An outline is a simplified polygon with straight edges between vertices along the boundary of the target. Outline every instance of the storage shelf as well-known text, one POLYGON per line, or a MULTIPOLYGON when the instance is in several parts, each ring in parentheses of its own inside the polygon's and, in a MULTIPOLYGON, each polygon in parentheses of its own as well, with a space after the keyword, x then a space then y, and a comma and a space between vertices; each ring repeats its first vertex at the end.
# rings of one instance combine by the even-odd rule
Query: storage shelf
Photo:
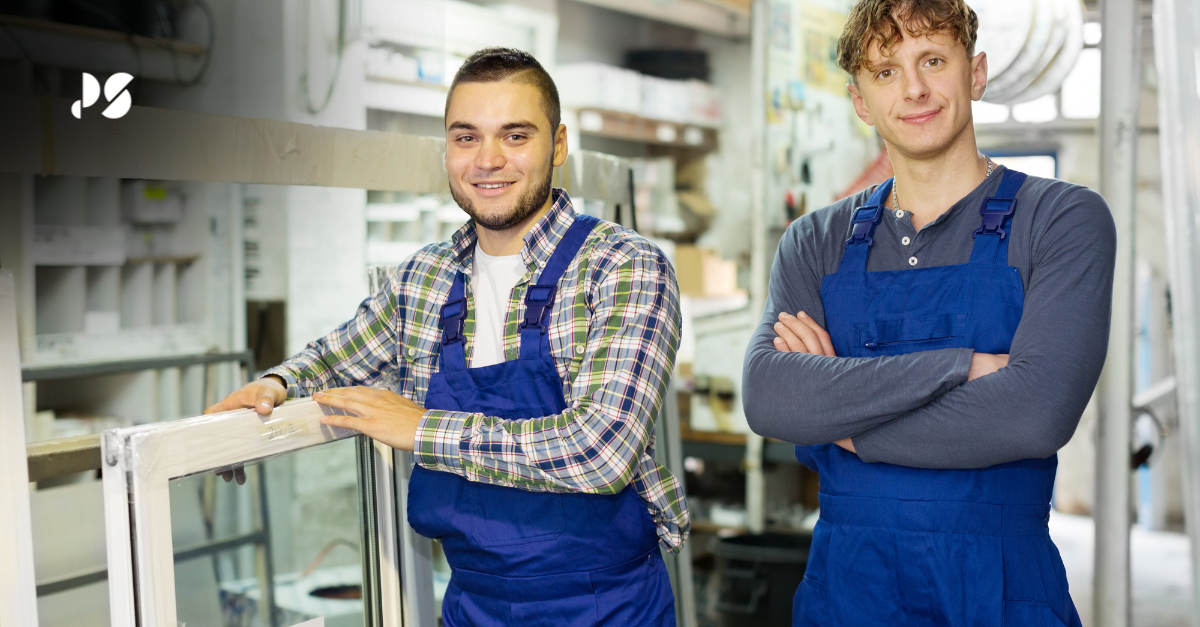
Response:
MULTIPOLYGON (((748 528, 741 526, 733 526, 717 524, 707 520, 693 520, 691 523, 691 531, 702 533, 723 533, 735 535, 748 533, 748 528)), ((765 527, 764 531, 771 533, 778 533, 798 535, 808 535, 810 532, 792 527, 776 524, 770 524, 765 527)))
POLYGON ((126 259, 125 263, 130 265, 135 264, 142 264, 146 263, 187 265, 198 261, 200 257, 197 255, 185 255, 169 256, 148 256, 130 257, 126 259))
POLYGON ((691 531, 703 533, 719 533, 723 532, 735 534, 735 535, 748 533, 747 527, 742 526, 732 526, 722 525, 708 521, 691 521, 691 531))
POLYGON ((107 227, 64 225, 34 225, 34 240, 30 252, 30 260, 37 266, 68 266, 72 265, 103 266, 122 265, 126 262, 125 241, 125 230, 121 227, 107 227))
POLYGON ((443 117, 446 97, 446 89, 440 85, 391 81, 368 80, 363 85, 362 96, 365 107, 370 109, 437 117, 443 117))
POLYGON ((366 76, 367 81, 387 84, 409 86, 424 88, 440 91, 444 93, 449 92, 449 87, 443 84, 428 81, 412 80, 404 80, 383 76, 376 75, 368 73, 366 76))
MULTIPOLYGON (((738 433, 695 431, 691 430, 687 421, 681 421, 681 439, 684 444, 685 454, 710 459, 729 461, 737 461, 744 458, 744 448, 746 444, 746 435, 738 433)), ((768 462, 791 464, 798 463, 794 450, 795 444, 771 438, 764 438, 763 459, 768 462)))
POLYGON ((420 219, 421 209, 413 203, 402 204, 398 203, 387 204, 380 203, 376 204, 368 204, 366 210, 366 218, 368 222, 414 222, 420 219))
POLYGON ((746 443, 746 435, 739 433, 700 431, 694 431, 689 428, 681 429, 681 440, 688 442, 695 442, 745 447, 746 443))
POLYGON ((717 149, 718 134, 715 129, 697 125, 646 118, 628 113, 595 108, 579 108, 578 112, 580 133, 586 135, 708 152, 717 149))
POLYGON ((106 73, 121 71, 139 74, 139 78, 163 81, 174 81, 192 77, 199 67, 206 50, 204 46, 188 42, 129 35, 122 32, 9 15, 0 15, 0 23, 9 36, 0 37, 0 59, 23 60, 27 56, 36 65, 106 73))
POLYGON ((377 242, 367 241, 365 257, 368 265, 399 265, 426 245, 418 242, 377 242))
POLYGON ((44 442, 27 444, 27 461, 30 483, 101 468, 100 434, 93 434, 44 442))
POLYGON ((138 328, 126 328, 114 333, 68 333, 40 334, 36 336, 36 346, 30 363, 25 364, 26 368, 91 364, 99 362, 157 358, 166 355, 173 356, 203 354, 209 347, 204 340, 204 335, 199 325, 183 324, 138 328))
POLYGON ((175 51, 173 52, 198 56, 207 52, 205 47, 194 43, 181 41, 147 37, 139 35, 127 35, 122 32, 17 16, 0 14, 0 23, 18 32, 23 29, 59 34, 83 39, 119 43, 123 45, 131 44, 142 48, 175 51))
POLYGON ((699 31, 732 38, 748 38, 750 34, 750 16, 749 3, 745 0, 681 0, 669 3, 648 2, 644 0, 579 0, 585 3, 603 7, 612 10, 690 28, 699 31))
POLYGON ((22 368, 22 381, 29 382, 109 375, 127 373, 153 369, 176 368, 218 363, 239 362, 247 365, 249 370, 253 370, 253 351, 226 353, 207 353, 157 356, 148 358, 87 362, 46 366, 26 366, 22 368))

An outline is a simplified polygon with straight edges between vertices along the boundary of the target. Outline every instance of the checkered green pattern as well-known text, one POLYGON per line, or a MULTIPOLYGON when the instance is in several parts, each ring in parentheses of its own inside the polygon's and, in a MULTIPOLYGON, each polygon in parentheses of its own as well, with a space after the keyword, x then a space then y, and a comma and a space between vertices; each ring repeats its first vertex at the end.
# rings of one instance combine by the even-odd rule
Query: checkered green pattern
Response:
MULTIPOLYGON (((453 472, 469 480, 539 491, 613 494, 631 484, 646 502, 664 547, 677 551, 687 536, 690 517, 679 481, 653 459, 654 422, 663 401, 680 336, 679 298, 674 272, 661 250, 634 232, 603 221, 597 225, 559 283, 559 290, 550 321, 550 344, 568 406, 562 414, 514 421, 470 412, 428 411, 419 426, 415 445, 417 462, 430 469, 453 472)), ((470 272, 476 239, 473 223, 468 222, 447 242, 427 246, 401 265, 375 295, 362 302, 354 318, 269 372, 287 380, 290 397, 306 396, 325 388, 360 385, 382 385, 423 404, 430 378, 440 368, 440 312, 456 273, 465 275, 467 298, 471 302, 470 272)), ((522 256, 529 271, 510 295, 504 343, 507 360, 518 358, 524 293, 576 217, 566 192, 555 188, 553 208, 526 236, 522 256)), ((469 361, 474 331, 473 303, 464 322, 469 361)))

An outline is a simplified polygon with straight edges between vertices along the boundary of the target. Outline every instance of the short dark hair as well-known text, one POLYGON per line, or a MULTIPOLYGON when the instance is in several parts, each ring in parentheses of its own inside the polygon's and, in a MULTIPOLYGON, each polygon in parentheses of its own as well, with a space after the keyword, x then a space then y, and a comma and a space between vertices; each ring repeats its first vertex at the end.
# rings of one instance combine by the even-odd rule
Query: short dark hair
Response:
POLYGON ((915 37, 941 32, 950 34, 964 46, 968 59, 974 56, 974 50, 977 39, 978 19, 976 14, 964 0, 861 0, 852 8, 837 46, 837 63, 857 84, 856 73, 866 66, 866 57, 873 43, 878 41, 882 54, 888 56, 903 37, 902 30, 915 37))
POLYGON ((459 83, 482 83, 508 81, 532 85, 537 88, 541 95, 543 110, 551 125, 551 132, 556 132, 561 122, 561 106, 557 89, 552 79, 540 63, 529 53, 511 48, 491 47, 477 51, 467 59, 456 73, 448 92, 446 102, 446 115, 448 115, 450 99, 459 83))

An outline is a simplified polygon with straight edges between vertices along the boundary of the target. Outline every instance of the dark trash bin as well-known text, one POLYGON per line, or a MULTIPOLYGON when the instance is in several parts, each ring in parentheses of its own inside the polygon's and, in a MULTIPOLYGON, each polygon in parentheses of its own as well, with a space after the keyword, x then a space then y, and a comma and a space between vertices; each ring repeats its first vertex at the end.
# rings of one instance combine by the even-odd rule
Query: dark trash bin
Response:
POLYGON ((717 573, 721 581, 717 601, 718 624, 722 627, 789 627, 792 623, 792 604, 794 595, 804 575, 812 534, 764 533, 713 539, 710 548, 717 560, 717 573))

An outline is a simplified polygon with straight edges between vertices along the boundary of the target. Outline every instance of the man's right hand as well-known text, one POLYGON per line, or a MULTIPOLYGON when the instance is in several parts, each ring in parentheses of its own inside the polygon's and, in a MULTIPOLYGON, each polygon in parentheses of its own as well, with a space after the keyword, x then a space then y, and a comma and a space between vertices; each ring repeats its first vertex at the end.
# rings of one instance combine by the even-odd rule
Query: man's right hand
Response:
POLYGON ((1009 354, 988 354, 975 352, 972 356, 968 374, 968 382, 993 373, 1007 366, 1009 361, 1009 354))
POLYGON ((287 396, 287 391, 277 378, 268 376, 249 383, 231 394, 221 401, 205 410, 204 414, 209 414, 247 408, 253 408, 261 415, 269 415, 275 407, 284 402, 287 396))
MULTIPOLYGON (((268 376, 249 383, 231 394, 218 403, 204 410, 204 415, 240 409, 253 408, 262 416, 270 415, 275 407, 285 401, 287 396, 286 388, 276 378, 268 376)), ((233 469, 217 473, 227 482, 235 481, 239 485, 244 485, 246 480, 244 468, 240 465, 233 469)))

